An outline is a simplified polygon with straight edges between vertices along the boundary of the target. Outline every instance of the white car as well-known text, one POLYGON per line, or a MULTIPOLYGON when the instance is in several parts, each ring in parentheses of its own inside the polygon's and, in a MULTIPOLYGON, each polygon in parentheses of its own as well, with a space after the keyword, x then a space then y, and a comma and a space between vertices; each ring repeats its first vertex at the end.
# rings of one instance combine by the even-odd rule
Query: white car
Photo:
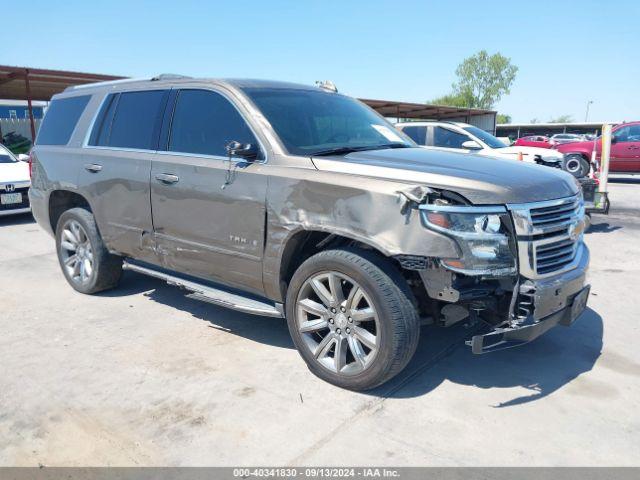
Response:
POLYGON ((0 144, 0 216, 25 213, 30 211, 28 192, 31 183, 30 181, 29 166, 27 162, 29 157, 25 155, 14 156, 7 148, 0 144))
POLYGON ((427 122, 408 122, 395 124, 397 128, 410 137, 418 144, 426 147, 443 148, 467 153, 472 152, 482 155, 541 164, 554 167, 562 168, 563 154, 554 150, 536 147, 518 146, 508 146, 494 136, 479 128, 465 123, 440 121, 429 121, 427 122))

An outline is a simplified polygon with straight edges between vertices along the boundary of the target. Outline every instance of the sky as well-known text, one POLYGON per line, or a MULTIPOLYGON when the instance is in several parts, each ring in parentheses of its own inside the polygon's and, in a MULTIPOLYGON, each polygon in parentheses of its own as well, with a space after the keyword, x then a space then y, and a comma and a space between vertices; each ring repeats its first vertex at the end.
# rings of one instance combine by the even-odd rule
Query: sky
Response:
POLYGON ((519 69, 510 93, 497 103, 498 112, 511 115, 514 122, 543 121, 562 115, 571 115, 574 121, 584 121, 587 102, 591 99, 589 121, 640 120, 640 0, 596 1, 454 1, 304 0, 218 1, 64 1, 0 0, 4 21, 12 24, 0 47, 0 64, 67 70, 148 78, 161 72, 203 77, 261 78, 312 84, 318 80, 332 80, 340 91, 355 97, 423 102, 450 92, 458 63, 482 49, 508 57, 519 69), (15 41, 6 39, 9 31, 15 41))

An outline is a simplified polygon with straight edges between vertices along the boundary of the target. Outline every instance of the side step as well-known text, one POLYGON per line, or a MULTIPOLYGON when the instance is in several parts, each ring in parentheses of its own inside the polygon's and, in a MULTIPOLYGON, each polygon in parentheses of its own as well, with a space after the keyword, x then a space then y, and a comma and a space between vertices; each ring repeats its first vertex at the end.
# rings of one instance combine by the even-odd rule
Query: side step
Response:
POLYGON ((124 261, 123 264, 123 269, 133 271, 166 281, 170 285, 178 286, 192 292, 187 297, 250 314, 273 317, 283 318, 284 316, 281 305, 246 297, 241 295, 203 284, 188 280, 146 267, 124 261))

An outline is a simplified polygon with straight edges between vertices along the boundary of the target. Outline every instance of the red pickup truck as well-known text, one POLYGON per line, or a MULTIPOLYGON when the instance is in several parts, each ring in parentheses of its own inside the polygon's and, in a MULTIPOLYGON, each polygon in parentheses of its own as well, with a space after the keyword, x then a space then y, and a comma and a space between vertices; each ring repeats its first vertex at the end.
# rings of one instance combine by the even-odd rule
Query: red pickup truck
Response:
MULTIPOLYGON (((640 174, 640 121, 618 124, 612 128, 612 135, 609 171, 613 173, 627 173, 640 174)), ((600 160, 602 145, 601 136, 592 141, 577 142, 558 145, 553 147, 565 155, 565 169, 576 176, 581 177, 589 173, 592 153, 595 145, 596 151, 596 159, 600 160)))

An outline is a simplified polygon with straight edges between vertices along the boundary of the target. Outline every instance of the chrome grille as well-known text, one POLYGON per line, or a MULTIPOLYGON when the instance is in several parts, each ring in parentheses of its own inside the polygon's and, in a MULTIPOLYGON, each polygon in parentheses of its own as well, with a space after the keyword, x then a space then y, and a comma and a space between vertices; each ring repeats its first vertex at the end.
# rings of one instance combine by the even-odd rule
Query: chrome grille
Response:
POLYGON ((509 205, 518 238, 518 251, 521 274, 528 278, 540 278, 550 276, 575 267, 576 258, 581 242, 581 231, 584 224, 584 206, 581 194, 572 197, 556 200, 531 204, 509 205))
POLYGON ((534 229, 543 229, 548 232, 554 230, 562 229, 574 222, 581 206, 580 200, 577 196, 566 200, 566 203, 561 203, 557 205, 535 208, 530 209, 531 222, 534 229))

